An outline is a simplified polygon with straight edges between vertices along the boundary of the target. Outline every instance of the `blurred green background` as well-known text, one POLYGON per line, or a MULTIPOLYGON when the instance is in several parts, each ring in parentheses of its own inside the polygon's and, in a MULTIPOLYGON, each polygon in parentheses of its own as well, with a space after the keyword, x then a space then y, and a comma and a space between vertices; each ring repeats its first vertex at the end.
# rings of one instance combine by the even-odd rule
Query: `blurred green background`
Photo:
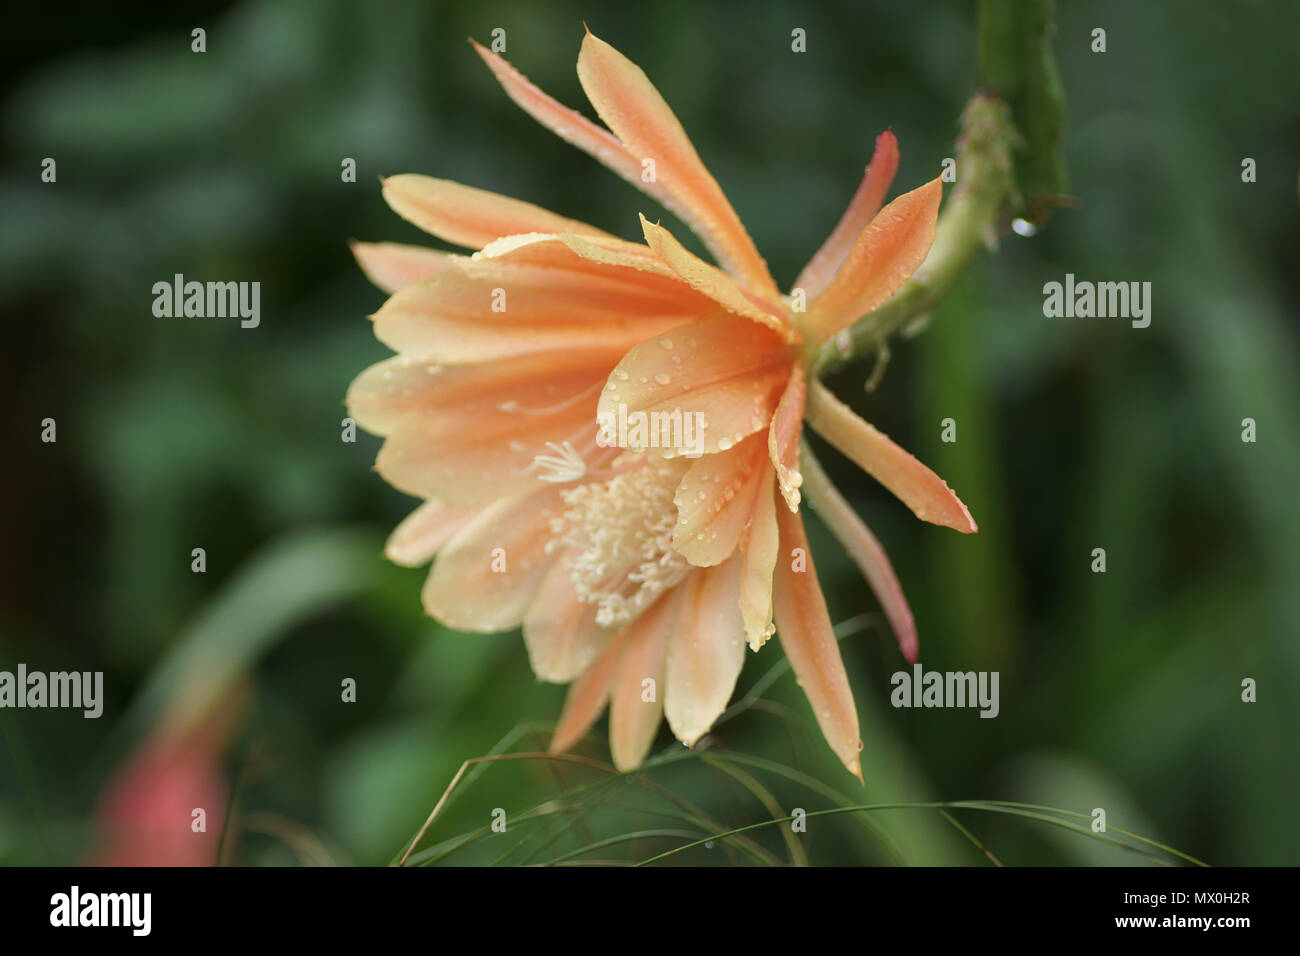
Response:
MULTIPOLYGON (((975 78, 975 9, 970 3, 672 3, 640 5, 256 0, 175 7, 27 6, 7 17, 0 129, 0 294, 5 467, 0 473, 0 668, 104 670, 105 714, 0 709, 0 861, 18 865, 85 861, 104 845, 104 791, 129 755, 185 712, 215 729, 205 694, 221 700, 211 774, 235 800, 208 825, 226 863, 387 863, 404 847, 462 762, 497 747, 542 750, 564 689, 533 680, 518 634, 461 636, 423 617, 420 572, 387 564, 381 541, 413 504, 370 471, 379 440, 339 441, 348 381, 387 353, 364 318, 383 301, 352 262, 347 239, 426 241, 380 201, 377 176, 418 171, 518 196, 632 239, 655 204, 516 110, 464 40, 506 29, 508 59, 553 96, 590 114, 573 71, 584 22, 643 67, 669 100, 785 286, 837 221, 882 128, 893 127, 903 152, 895 193, 936 176, 975 78), (153 317, 151 286, 179 272, 190 278, 262 282, 262 323, 153 317), (207 29, 207 53, 190 52, 191 28, 207 29), (357 159, 358 183, 340 182, 342 158, 357 159), (57 419, 57 444, 39 441, 43 418, 57 419), (792 28, 807 30, 807 54, 790 52, 792 28), (193 547, 206 548, 207 573, 190 572, 193 547), (43 158, 57 159, 57 183, 40 182, 43 158), (357 680, 357 702, 340 702, 340 681, 357 680)), ((890 674, 905 667, 866 587, 829 534, 812 522, 817 565, 836 621, 870 615, 842 644, 864 727, 865 795, 833 760, 789 674, 712 736, 716 749, 772 763, 668 759, 628 785, 580 767, 523 760, 489 767, 432 828, 424 847, 479 831, 446 862, 543 861, 625 833, 674 830, 591 849, 574 859, 639 860, 715 829, 836 805, 818 780, 856 803, 938 799, 1009 799, 1091 813, 1216 864, 1295 863, 1299 849, 1300 577, 1297 174, 1300 170, 1299 6, 1168 2, 1065 4, 1055 44, 1070 109, 1065 151, 1078 208, 1060 210, 1033 239, 1007 233, 996 256, 979 258, 921 335, 897 342, 883 384, 865 393, 869 362, 836 374, 832 388, 957 488, 981 526, 970 538, 916 522, 897 501, 827 448, 821 458, 888 549, 915 612, 926 669, 1001 671, 1001 714, 889 708, 890 674), (1082 279, 1152 281, 1152 324, 1043 318, 1041 286, 1070 272, 1082 279), (485 834, 494 807, 515 819, 540 803, 546 812, 485 834), (1092 548, 1107 549, 1107 573, 1090 573, 1092 548), (1092 28, 1107 29, 1107 53, 1090 52, 1092 28), (1258 680, 1258 703, 1240 701, 1244 677, 1258 680), (1241 182, 1242 158, 1257 160, 1258 182, 1241 182), (957 443, 939 440, 945 417, 957 419, 957 443), (1258 442, 1240 440, 1245 417, 1258 422, 1258 442)), ((989 863, 935 810, 815 818, 798 842, 812 863, 989 863)), ((957 817, 1005 863, 1141 862, 1098 840, 1014 816, 964 810, 957 817)), ((751 843, 690 850, 672 861, 704 864, 791 857, 772 826, 751 843)), ((740 694, 781 661, 775 641, 746 664, 740 694)), ((605 761, 603 722, 580 752, 605 761)), ((656 750, 678 751, 664 729, 656 750)))

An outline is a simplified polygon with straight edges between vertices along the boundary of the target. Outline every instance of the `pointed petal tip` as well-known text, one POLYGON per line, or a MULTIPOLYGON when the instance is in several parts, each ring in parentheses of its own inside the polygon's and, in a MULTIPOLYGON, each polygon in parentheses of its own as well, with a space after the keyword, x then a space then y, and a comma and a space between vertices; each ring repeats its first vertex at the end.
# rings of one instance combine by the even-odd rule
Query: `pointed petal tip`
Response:
POLYGON ((614 754, 611 749, 611 759, 616 770, 621 774, 627 775, 634 772, 640 768, 642 760, 631 761, 626 759, 620 754, 614 754))
POLYGON ((595 718, 590 721, 577 721, 568 713, 566 707, 566 713, 562 713, 559 721, 547 746, 546 752, 551 755, 558 755, 567 753, 572 750, 591 728, 595 718))
POLYGON ((960 510, 960 516, 953 515, 950 521, 943 522, 944 525, 964 534, 973 534, 978 532, 978 526, 970 512, 969 508, 960 498, 954 490, 947 488, 960 510))

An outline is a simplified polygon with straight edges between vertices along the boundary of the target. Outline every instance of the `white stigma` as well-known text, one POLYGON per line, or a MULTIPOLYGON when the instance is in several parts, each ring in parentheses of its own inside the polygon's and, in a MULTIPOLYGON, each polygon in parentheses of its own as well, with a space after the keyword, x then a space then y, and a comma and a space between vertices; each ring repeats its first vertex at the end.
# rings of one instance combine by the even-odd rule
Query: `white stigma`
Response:
POLYGON ((547 442, 545 446, 554 451, 555 455, 537 455, 527 471, 539 470, 538 479, 555 483, 566 483, 580 479, 586 474, 587 468, 586 463, 568 440, 562 443, 547 442))

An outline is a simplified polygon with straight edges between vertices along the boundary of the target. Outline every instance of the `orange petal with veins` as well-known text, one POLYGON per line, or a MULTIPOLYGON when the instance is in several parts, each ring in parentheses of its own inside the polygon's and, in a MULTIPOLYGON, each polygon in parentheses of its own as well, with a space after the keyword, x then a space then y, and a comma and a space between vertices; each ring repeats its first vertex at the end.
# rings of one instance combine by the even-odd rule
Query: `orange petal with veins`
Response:
POLYGON ((702 298, 680 284, 634 268, 597 264, 573 252, 574 268, 558 268, 513 261, 512 256, 534 255, 521 247, 517 253, 463 261, 422 283, 405 288, 387 300, 374 316, 376 336, 396 351, 442 363, 480 362, 533 352, 618 345, 623 349, 700 314, 702 298))
POLYGON ((490 429, 519 421, 528 422, 586 399, 590 405, 597 399, 596 387, 601 384, 623 354, 616 346, 518 355, 495 362, 460 365, 444 365, 405 355, 393 356, 366 369, 349 386, 346 399, 348 413, 366 430, 379 435, 389 434, 407 418, 470 418, 490 429))
MULTIPOLYGON (((614 370, 600 398, 599 410, 602 420, 615 421, 645 413, 645 423, 691 422, 693 428, 703 427, 703 440, 691 439, 695 447, 664 447, 664 440, 651 437, 641 447, 629 428, 626 446, 640 451, 650 446, 666 457, 675 457, 696 449, 708 454, 732 448, 745 437, 767 427, 790 375, 792 356, 775 333, 750 321, 724 313, 679 326, 632 347, 614 370)), ((684 426, 675 429, 685 436, 684 426)))
POLYGON ((662 718, 668 633, 677 620, 679 591, 675 589, 663 596, 629 625, 622 638, 622 649, 614 674, 611 697, 609 730, 611 754, 615 765, 621 772, 628 772, 640 766, 653 743, 662 718))
POLYGON ((791 667, 807 697, 827 742, 849 771, 861 780, 859 722, 850 686, 820 586, 800 515, 778 508, 777 519, 780 528, 781 552, 774 574, 773 597, 777 633, 791 667))
POLYGON ((752 650, 759 650, 773 634, 773 581, 775 565, 779 555, 779 537, 774 469, 768 461, 755 504, 751 521, 740 545, 742 563, 740 593, 740 608, 747 641, 752 650))
POLYGON ((533 671, 540 680, 557 683, 567 683, 579 676, 597 657, 614 635, 614 631, 596 623, 597 606, 580 601, 574 588, 570 570, 562 560, 556 562, 547 574, 529 607, 523 621, 523 636, 533 671))
POLYGON ((757 496, 763 492, 762 481, 768 471, 766 448, 761 434, 754 434, 729 451, 703 457, 689 467, 677 487, 674 500, 678 513, 678 520, 673 532, 673 547, 695 566, 714 566, 727 559, 736 549, 751 518, 757 496))
POLYGON ((560 516, 564 507, 557 490, 549 488, 531 495, 495 502, 473 519, 442 548, 421 593, 426 611, 447 626, 463 631, 485 633, 508 630, 520 624, 547 572, 556 561, 545 549, 552 537, 551 519, 560 516))
POLYGON ((686 249, 662 226, 649 222, 643 214, 640 219, 647 244, 676 274, 694 290, 712 299, 731 313, 748 318, 773 330, 788 342, 798 341, 798 330, 776 308, 751 297, 725 273, 695 256, 686 249))
POLYGON ((518 106, 565 141, 590 155, 620 176, 666 205, 674 200, 660 183, 648 183, 641 179, 642 166, 614 135, 576 111, 564 106, 541 90, 503 58, 471 39, 470 43, 492 72, 507 94, 518 106))
POLYGON ((391 294, 404 287, 429 278, 453 264, 461 258, 452 254, 422 247, 390 242, 370 243, 353 241, 349 245, 360 267, 369 280, 380 289, 391 294))
POLYGON ((808 385, 807 418, 811 427, 877 480, 909 507, 919 519, 973 534, 978 528, 968 509, 941 478, 842 403, 822 384, 814 380, 808 385))
POLYGON ((385 555, 396 564, 408 567, 416 567, 429 562, 444 545, 479 513, 480 509, 451 506, 434 498, 423 503, 407 516, 391 533, 385 545, 385 555))
POLYGON ((713 176, 707 170, 674 113, 642 70, 611 46, 588 32, 584 38, 578 61, 579 80, 596 111, 642 168, 652 160, 655 180, 667 190, 685 210, 684 220, 702 239, 723 267, 761 292, 774 294, 776 289, 762 257, 713 176))
POLYGON ((690 747, 706 733, 726 708, 743 665, 745 647, 743 622, 739 613, 740 558, 738 554, 720 566, 693 570, 681 584, 680 610, 668 640, 664 709, 670 728, 679 740, 690 747))
POLYGON ((545 482, 540 476, 548 473, 535 467, 536 458, 555 454, 548 443, 572 442, 576 453, 584 459, 595 450, 597 430, 593 422, 598 381, 589 390, 591 398, 535 416, 501 412, 479 418, 461 413, 446 412, 436 415, 412 415, 403 419, 390 433, 377 456, 375 468, 385 480, 399 490, 420 497, 435 497, 457 506, 481 506, 500 498, 529 493, 545 482))
POLYGON ((548 750, 552 753, 563 753, 569 750, 591 727, 602 713, 609 698, 612 682, 624 642, 624 635, 617 635, 570 687, 548 750))
POLYGON ((478 249, 501 237, 524 233, 571 233, 594 236, 608 236, 603 231, 580 221, 569 219, 529 203, 488 191, 418 174, 400 174, 382 180, 382 195, 391 208, 406 220, 427 232, 453 244, 478 249))
POLYGON ((903 656, 912 664, 917 660, 919 644, 914 618, 896 574, 881 544, 847 501, 842 496, 815 460, 805 460, 804 467, 807 494, 818 514, 858 567, 879 601, 891 625, 903 656))
POLYGON ((768 450, 779 484, 780 491, 791 511, 797 511, 800 500, 799 443, 806 400, 806 376, 801 365, 796 364, 791 374, 790 379, 773 416, 768 432, 768 450))
POLYGON ((877 214, 857 237, 843 264, 824 291, 809 303, 804 327, 811 344, 820 345, 864 315, 882 304, 906 281, 925 259, 934 240, 942 190, 940 178, 936 179, 895 199, 877 214))
POLYGON ((897 171, 899 160, 898 143, 891 130, 886 130, 877 137, 874 151, 861 183, 832 233, 802 271, 794 283, 794 288, 802 288, 809 300, 816 298, 827 286, 844 261, 858 236, 878 211, 897 171))

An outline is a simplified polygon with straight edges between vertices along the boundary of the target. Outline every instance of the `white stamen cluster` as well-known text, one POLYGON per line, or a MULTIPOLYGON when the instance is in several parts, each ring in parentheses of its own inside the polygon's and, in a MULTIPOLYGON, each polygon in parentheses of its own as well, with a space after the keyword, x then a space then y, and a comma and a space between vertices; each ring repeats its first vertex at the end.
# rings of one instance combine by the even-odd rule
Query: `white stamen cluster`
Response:
POLYGON ((683 469, 678 462, 652 458, 640 466, 600 483, 586 484, 561 493, 569 510, 552 524, 557 537, 551 547, 566 546, 575 551, 568 559, 574 586, 580 601, 598 606, 597 621, 606 627, 630 622, 657 600, 658 596, 681 581, 690 565, 672 546, 672 535, 677 516, 673 495, 683 469))

